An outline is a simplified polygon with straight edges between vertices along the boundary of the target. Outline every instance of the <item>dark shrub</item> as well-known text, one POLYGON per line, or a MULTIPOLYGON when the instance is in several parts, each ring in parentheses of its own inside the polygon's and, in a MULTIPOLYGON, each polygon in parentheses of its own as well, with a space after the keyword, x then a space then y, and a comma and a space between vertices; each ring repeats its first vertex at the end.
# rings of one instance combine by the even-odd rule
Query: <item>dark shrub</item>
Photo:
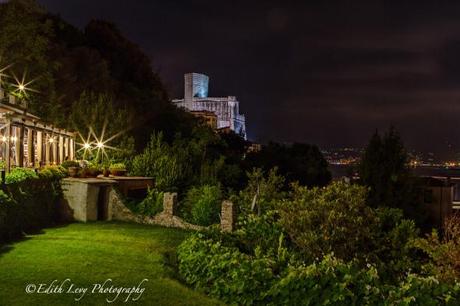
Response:
POLYGON ((243 254, 236 248, 223 246, 220 242, 216 242, 206 239, 200 234, 195 234, 188 238, 179 246, 178 251, 179 271, 184 280, 195 288, 201 290, 230 304, 249 305, 262 302, 264 295, 270 288, 274 278, 271 267, 273 263, 271 260, 264 258, 256 258, 243 254))
POLYGON ((28 168, 24 168, 16 167, 18 168, 13 168, 6 176, 6 182, 7 184, 16 183, 29 179, 39 178, 38 177, 37 173, 32 169, 28 168))
POLYGON ((80 164, 76 161, 70 160, 66 160, 68 161, 65 161, 60 165, 66 169, 70 168, 71 167, 80 167, 80 164))
POLYGON ((184 202, 184 215, 187 220, 195 224, 206 226, 219 222, 219 218, 221 206, 222 194, 219 186, 204 185, 199 187, 192 187, 187 193, 184 202))
POLYGON ((0 192, 0 244, 19 237, 24 233, 28 233, 57 223, 58 219, 57 207, 62 196, 62 191, 60 181, 62 174, 59 174, 57 170, 48 170, 45 176, 38 176, 32 169, 16 168, 6 176, 7 183, 0 192))
POLYGON ((163 198, 164 194, 153 187, 152 189, 149 189, 147 195, 141 202, 129 204, 130 209, 134 212, 142 215, 149 216, 153 216, 159 213, 163 210, 163 198))

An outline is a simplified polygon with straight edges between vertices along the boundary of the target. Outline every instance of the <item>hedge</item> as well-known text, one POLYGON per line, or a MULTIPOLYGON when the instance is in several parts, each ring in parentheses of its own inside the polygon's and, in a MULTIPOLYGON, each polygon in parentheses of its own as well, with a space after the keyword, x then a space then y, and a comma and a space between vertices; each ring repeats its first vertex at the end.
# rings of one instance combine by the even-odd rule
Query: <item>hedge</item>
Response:
POLYGON ((25 234, 31 233, 45 227, 56 224, 59 220, 58 212, 57 208, 62 195, 61 178, 66 174, 61 167, 53 166, 45 168, 37 174, 33 170, 24 168, 14 168, 6 177, 6 184, 1 187, 0 192, 0 244, 19 238, 25 234))
POLYGON ((306 265, 296 262, 292 263, 280 271, 276 269, 276 258, 252 256, 242 253, 237 247, 227 246, 220 241, 215 241, 198 232, 182 242, 178 249, 179 272, 184 281, 196 289, 234 305, 434 305, 460 305, 460 283, 449 284, 440 282, 435 277, 409 274, 396 284, 383 283, 379 278, 377 269, 371 265, 365 269, 360 269, 352 262, 344 262, 329 255, 311 264, 306 265))
POLYGON ((214 242, 205 238, 200 234, 195 234, 188 238, 179 246, 178 250, 179 272, 186 282, 195 288, 230 304, 246 305, 261 304, 264 298, 263 293, 269 290, 272 284, 274 278, 272 267, 274 263, 270 260, 263 258, 254 259, 247 255, 239 252, 238 248, 224 246, 219 242, 214 242))

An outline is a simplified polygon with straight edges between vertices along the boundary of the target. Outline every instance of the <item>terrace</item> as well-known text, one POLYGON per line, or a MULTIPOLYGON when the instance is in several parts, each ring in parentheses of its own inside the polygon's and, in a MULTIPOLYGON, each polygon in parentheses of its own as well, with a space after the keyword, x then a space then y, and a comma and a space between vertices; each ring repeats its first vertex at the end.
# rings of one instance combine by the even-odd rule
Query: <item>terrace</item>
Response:
MULTIPOLYGON (((59 164, 66 160, 75 160, 75 133, 71 132, 48 125, 41 121, 40 118, 28 112, 27 101, 11 93, 5 93, 0 84, 0 161, 4 162, 4 167, 7 172, 14 167, 27 167, 36 168, 42 165, 59 164)), ((24 85, 20 84, 17 91, 25 91, 24 85)))

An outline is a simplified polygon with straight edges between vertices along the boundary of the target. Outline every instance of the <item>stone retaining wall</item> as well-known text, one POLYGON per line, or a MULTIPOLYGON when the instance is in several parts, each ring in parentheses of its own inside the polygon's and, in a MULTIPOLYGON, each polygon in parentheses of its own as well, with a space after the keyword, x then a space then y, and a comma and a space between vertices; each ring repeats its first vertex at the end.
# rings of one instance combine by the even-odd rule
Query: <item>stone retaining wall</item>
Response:
POLYGON ((112 219, 116 220, 134 222, 144 224, 153 224, 168 227, 172 227, 195 230, 202 230, 204 227, 188 223, 179 217, 175 215, 177 207, 177 193, 165 193, 163 204, 164 207, 162 212, 152 217, 149 217, 135 214, 128 209, 124 204, 120 196, 116 190, 112 189, 110 196, 110 201, 112 204, 112 219))
MULTIPOLYGON (((95 179, 78 179, 68 178, 63 180, 64 196, 63 202, 65 202, 69 210, 68 214, 72 219, 85 222, 99 220, 116 220, 140 223, 143 224, 154 224, 167 227, 174 227, 195 230, 202 230, 204 227, 188 223, 178 216, 178 204, 177 193, 164 193, 163 206, 163 211, 155 216, 151 217, 136 214, 126 207, 123 201, 123 197, 116 186, 118 182, 111 180, 95 179)), ((230 201, 223 201, 221 213, 221 230, 229 232, 235 230, 236 210, 234 204, 230 201)))

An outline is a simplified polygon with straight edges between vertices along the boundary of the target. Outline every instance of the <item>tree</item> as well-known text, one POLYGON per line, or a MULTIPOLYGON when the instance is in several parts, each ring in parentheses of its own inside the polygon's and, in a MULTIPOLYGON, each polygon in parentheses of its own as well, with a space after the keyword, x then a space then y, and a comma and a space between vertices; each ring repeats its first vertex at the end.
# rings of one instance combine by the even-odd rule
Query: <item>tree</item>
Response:
POLYGON ((261 151, 248 154, 246 161, 246 169, 250 170, 254 168, 261 168, 267 171, 277 166, 280 174, 286 178, 286 188, 289 183, 296 181, 303 185, 310 186, 325 186, 331 181, 331 175, 328 169, 328 164, 318 147, 313 145, 298 143, 289 146, 276 143, 271 143, 263 147, 261 151))
POLYGON ((124 160, 130 157, 134 152, 134 147, 133 140, 129 133, 129 129, 132 124, 132 118, 129 112, 125 109, 117 108, 113 105, 112 98, 105 94, 97 94, 89 92, 84 92, 76 102, 72 106, 69 118, 69 124, 73 130, 77 131, 80 139, 77 139, 80 143, 91 142, 94 148, 96 139, 104 144, 108 148, 104 150, 105 154, 99 149, 90 152, 80 151, 85 159, 97 158, 98 163, 107 159, 124 160), (92 154, 96 151, 98 154, 92 154))
POLYGON ((453 216, 445 220, 441 237, 436 229, 429 236, 427 233, 426 238, 420 238, 414 241, 414 246, 426 253, 431 260, 424 265, 424 269, 430 274, 435 276, 439 279, 444 281, 453 282, 460 280, 460 215, 453 215, 453 216))
MULTIPOLYGON (((153 69, 150 58, 135 44, 125 38, 113 23, 102 21, 91 21, 83 32, 55 15, 50 14, 33 0, 12 0, 0 5, 0 68, 11 65, 5 73, 10 76, 16 75, 20 80, 26 71, 26 82, 34 80, 30 87, 37 91, 28 95, 30 111, 52 125, 61 128, 73 128, 69 119, 74 102, 79 100, 83 91, 112 97, 111 102, 115 108, 128 109, 136 118, 131 134, 135 139, 136 150, 140 151, 144 148, 154 130, 163 131, 166 139, 171 142, 179 131, 186 138, 197 124, 193 116, 177 108, 169 102, 167 92, 159 76, 153 69)), ((12 77, 7 81, 14 82, 12 77)))
POLYGON ((336 257, 346 261, 355 260, 363 266, 369 263, 377 264, 381 273, 390 278, 399 275, 409 267, 417 268, 419 264, 412 259, 408 242, 417 237, 418 232, 413 221, 403 219, 402 213, 399 209, 383 208, 373 209, 366 204, 366 196, 367 190, 362 186, 340 182, 335 182, 324 188, 308 188, 295 185, 291 198, 280 203, 278 210, 280 214, 280 224, 294 244, 297 250, 310 262, 317 258, 322 258, 326 255, 332 253, 336 257))
POLYGON ((274 209, 279 201, 281 201, 285 194, 282 190, 282 188, 285 182, 285 178, 278 174, 278 169, 276 168, 271 169, 265 173, 261 168, 254 168, 251 172, 247 172, 248 183, 245 189, 241 190, 238 195, 233 198, 237 203, 243 215, 251 213, 256 213, 260 215, 274 209))
POLYGON ((52 29, 50 20, 46 18, 45 12, 35 1, 29 0, 13 0, 9 2, 0 4, 0 67, 9 66, 8 74, 12 77, 8 80, 15 84, 16 80, 12 76, 16 76, 20 81, 24 75, 27 83, 34 78, 34 82, 27 87, 31 87, 38 92, 38 94, 29 96, 29 106, 32 111, 39 115, 43 116, 47 119, 46 115, 52 112, 54 104, 53 103, 55 95, 54 81, 52 75, 53 71, 57 63, 48 56, 50 39, 52 35, 52 29))
POLYGON ((361 159, 359 169, 360 183, 369 187, 369 192, 367 198, 368 205, 375 207, 383 206, 388 207, 399 208, 403 210, 406 217, 415 220, 420 226, 425 220, 425 214, 419 199, 420 190, 415 177, 413 177, 408 166, 408 157, 400 136, 392 126, 387 133, 382 138, 377 131, 373 135, 361 159))
POLYGON ((156 188, 161 191, 176 191, 181 189, 186 183, 186 181, 192 177, 191 166, 188 160, 187 150, 181 146, 177 145, 170 145, 164 141, 162 132, 158 133, 154 133, 151 135, 151 139, 142 153, 134 157, 132 164, 131 172, 133 175, 153 177, 154 179, 156 188))

